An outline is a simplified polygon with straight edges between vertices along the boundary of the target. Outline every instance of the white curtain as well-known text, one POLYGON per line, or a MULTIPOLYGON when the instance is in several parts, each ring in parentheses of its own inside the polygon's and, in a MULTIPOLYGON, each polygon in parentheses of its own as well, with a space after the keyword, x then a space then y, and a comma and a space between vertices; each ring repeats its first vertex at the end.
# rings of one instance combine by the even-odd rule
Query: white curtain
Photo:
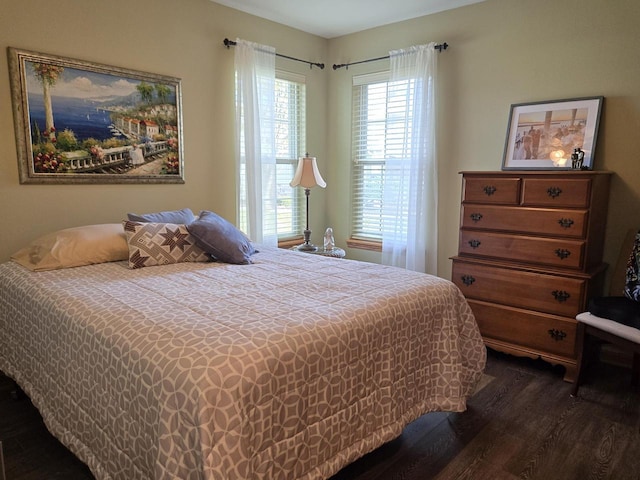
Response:
POLYGON ((237 145, 236 152, 238 196, 238 222, 252 241, 268 245, 277 246, 277 202, 275 132, 275 48, 237 39, 235 50, 236 94, 236 135, 237 145))
POLYGON ((437 170, 435 136, 435 91, 437 60, 435 43, 390 52, 391 73, 389 96, 397 96, 397 102, 388 100, 389 105, 405 105, 397 111, 391 109, 387 114, 397 116, 393 122, 404 122, 391 139, 387 133, 387 141, 400 143, 394 151, 402 152, 386 160, 383 187, 383 212, 382 221, 383 251, 382 260, 383 264, 401 267, 411 270, 433 274, 437 274, 437 170))

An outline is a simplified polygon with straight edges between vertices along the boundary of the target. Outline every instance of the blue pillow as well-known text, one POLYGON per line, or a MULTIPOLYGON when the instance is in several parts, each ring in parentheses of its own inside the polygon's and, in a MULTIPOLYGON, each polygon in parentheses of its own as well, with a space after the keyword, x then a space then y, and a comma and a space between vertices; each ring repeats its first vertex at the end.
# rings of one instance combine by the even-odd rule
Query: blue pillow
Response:
POLYGON ((191 235, 195 238, 196 243, 199 247, 219 261, 232 264, 248 264, 252 263, 250 258, 256 251, 251 242, 246 235, 229 222, 215 213, 208 211, 202 211, 197 219, 191 223, 187 225, 187 229, 191 235))
POLYGON ((149 222, 156 223, 189 224, 195 220, 195 216, 189 208, 185 208, 181 210, 169 211, 164 211, 155 213, 139 214, 129 213, 127 214, 128 220, 136 222, 149 223, 149 222))

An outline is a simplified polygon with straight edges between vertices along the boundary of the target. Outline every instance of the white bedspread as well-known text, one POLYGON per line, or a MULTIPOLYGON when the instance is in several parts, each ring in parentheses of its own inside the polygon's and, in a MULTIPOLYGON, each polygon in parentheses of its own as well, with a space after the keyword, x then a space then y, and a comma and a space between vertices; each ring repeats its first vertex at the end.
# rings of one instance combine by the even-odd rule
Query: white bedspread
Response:
POLYGON ((322 479, 401 433, 404 426, 424 413, 435 410, 462 411, 485 365, 485 349, 470 308, 457 288, 450 281, 390 267, 261 247, 253 265, 187 263, 131 270, 122 262, 34 273, 12 262, 0 264, 0 369, 19 383, 41 412, 49 429, 87 464, 98 479, 322 479))

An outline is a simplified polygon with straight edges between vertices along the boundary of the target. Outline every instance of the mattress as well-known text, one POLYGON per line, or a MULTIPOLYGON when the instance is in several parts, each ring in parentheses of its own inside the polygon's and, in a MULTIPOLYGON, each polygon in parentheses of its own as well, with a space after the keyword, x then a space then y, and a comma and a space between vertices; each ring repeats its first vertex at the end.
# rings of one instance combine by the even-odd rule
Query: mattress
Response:
POLYGON ((0 265, 0 370, 15 379, 33 401, 51 432, 88 465, 97 479, 326 479, 353 461, 399 435, 407 424, 429 411, 465 411, 466 400, 483 373, 486 353, 475 319, 461 292, 451 282, 437 277, 375 264, 261 247, 250 265, 192 262, 130 270, 124 261, 33 273, 12 261, 0 265))

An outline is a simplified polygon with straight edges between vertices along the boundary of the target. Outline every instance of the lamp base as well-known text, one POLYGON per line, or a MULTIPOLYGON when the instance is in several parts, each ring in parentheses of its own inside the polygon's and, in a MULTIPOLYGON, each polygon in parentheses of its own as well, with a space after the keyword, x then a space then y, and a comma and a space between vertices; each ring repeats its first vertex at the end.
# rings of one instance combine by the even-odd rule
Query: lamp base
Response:
POLYGON ((312 244, 308 243, 304 243, 298 246, 295 248, 299 251, 306 252, 314 252, 318 250, 318 247, 312 244))
MULTIPOLYGON (((303 231, 304 239, 304 243, 296 247, 297 251, 308 252, 314 252, 318 250, 318 248, 310 242, 311 232, 308 227, 303 231)), ((308 217, 308 203, 307 205, 307 219, 308 217)), ((306 189, 307 193, 309 189, 306 189)), ((308 201, 308 196, 307 199, 308 201)))

